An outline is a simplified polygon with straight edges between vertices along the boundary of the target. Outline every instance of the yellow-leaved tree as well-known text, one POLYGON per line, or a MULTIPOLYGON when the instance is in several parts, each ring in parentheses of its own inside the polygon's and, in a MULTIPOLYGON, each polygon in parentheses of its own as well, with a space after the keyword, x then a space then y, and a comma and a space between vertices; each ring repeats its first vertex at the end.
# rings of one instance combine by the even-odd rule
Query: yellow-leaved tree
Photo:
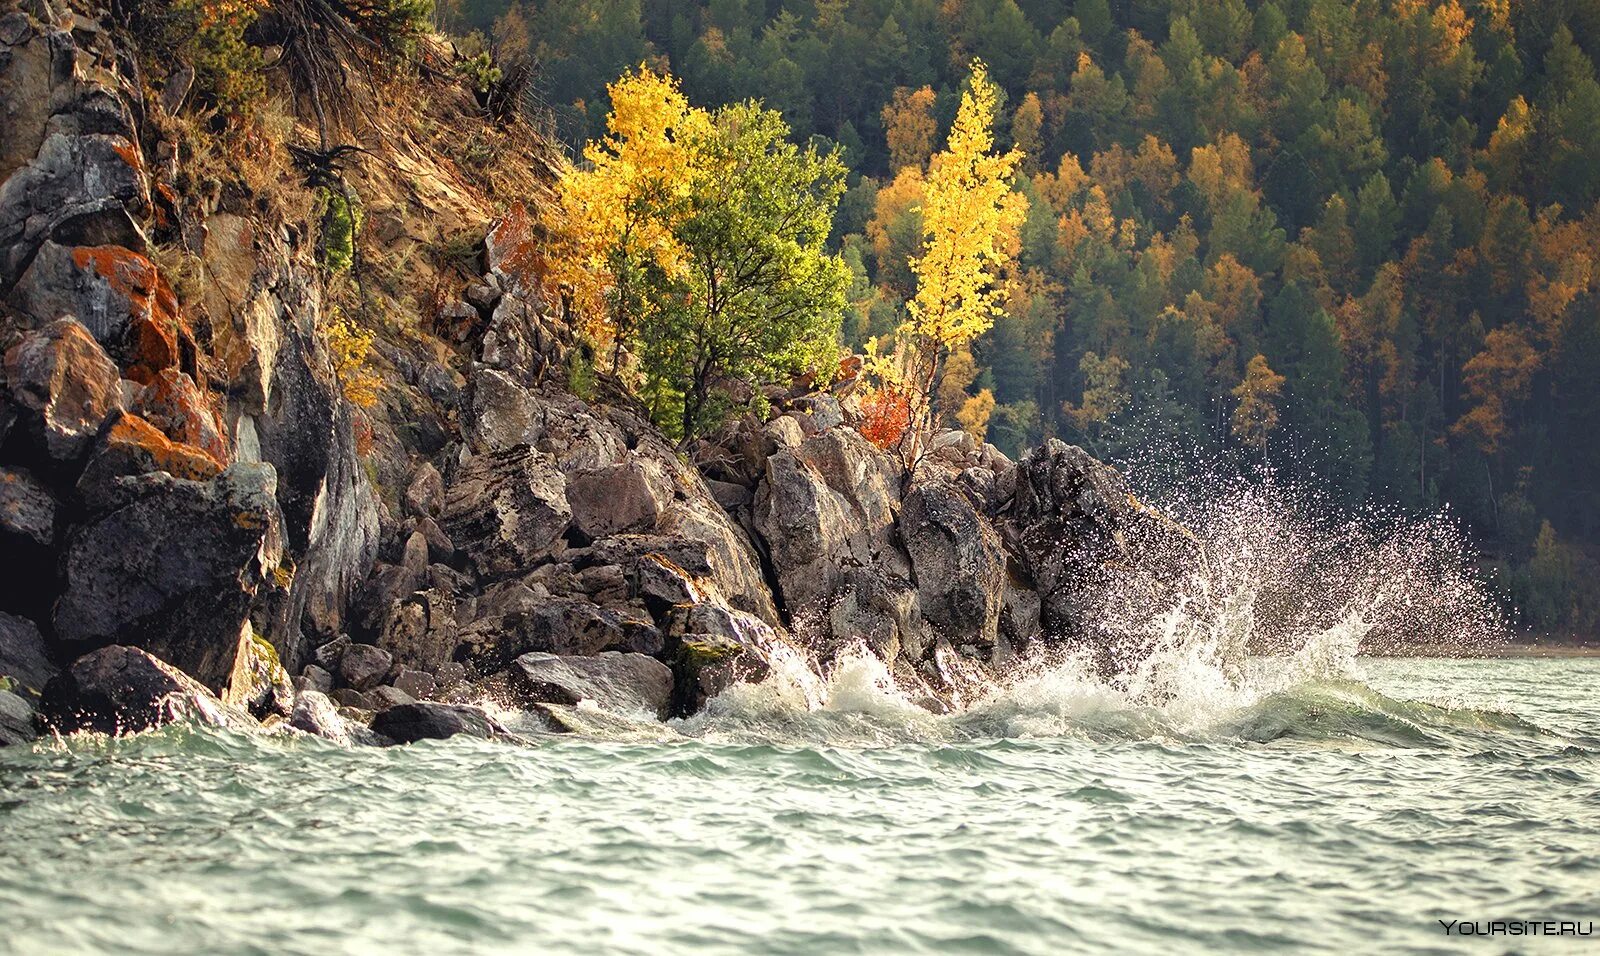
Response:
POLYGON ((908 426, 900 450, 908 465, 919 455, 921 442, 932 421, 931 408, 945 357, 989 329, 1002 310, 1004 291, 1001 274, 1017 250, 1019 231, 1027 212, 1027 198, 1012 188, 1022 153, 1014 149, 1003 153, 995 149, 993 127, 999 105, 999 91, 990 81, 983 61, 975 59, 946 148, 931 158, 921 201, 921 251, 909 262, 917 290, 908 305, 909 319, 897 332, 893 354, 869 353, 869 365, 884 387, 908 393, 908 426))
POLYGON ((612 343, 614 371, 623 344, 651 306, 647 283, 682 275, 685 253, 673 232, 674 219, 689 192, 694 172, 693 144, 711 131, 710 114, 689 104, 676 79, 641 66, 608 86, 612 104, 605 137, 585 145, 583 166, 560 179, 558 240, 563 253, 554 259, 551 275, 588 323, 589 336, 598 343, 612 343))

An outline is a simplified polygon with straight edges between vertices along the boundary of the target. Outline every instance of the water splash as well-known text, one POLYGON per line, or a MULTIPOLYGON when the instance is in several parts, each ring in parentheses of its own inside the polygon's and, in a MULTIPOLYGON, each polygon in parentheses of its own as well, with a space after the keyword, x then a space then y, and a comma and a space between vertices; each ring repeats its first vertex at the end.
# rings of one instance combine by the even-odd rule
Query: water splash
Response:
MULTIPOLYGON (((1390 734, 1392 719, 1409 706, 1366 689, 1357 651, 1417 648, 1471 653, 1503 640, 1503 622, 1483 581, 1475 574, 1465 539, 1446 513, 1416 519, 1374 512, 1331 522, 1316 497, 1268 482, 1169 504, 1169 511, 1194 534, 1184 561, 1153 561, 1119 571, 1101 593, 1088 596, 1084 638, 1075 648, 1045 647, 1003 669, 985 692, 936 717, 920 704, 927 695, 858 644, 822 666, 799 651, 781 656, 764 682, 732 686, 676 729, 691 735, 770 732, 811 736, 850 733, 909 738, 1078 734, 1186 737, 1241 734, 1248 737, 1324 733, 1312 725, 1328 708, 1380 714, 1378 739, 1427 739, 1427 734, 1390 734), (1104 647, 1124 648, 1108 668, 1104 647)), ((1334 723, 1359 735, 1361 720, 1334 723)))

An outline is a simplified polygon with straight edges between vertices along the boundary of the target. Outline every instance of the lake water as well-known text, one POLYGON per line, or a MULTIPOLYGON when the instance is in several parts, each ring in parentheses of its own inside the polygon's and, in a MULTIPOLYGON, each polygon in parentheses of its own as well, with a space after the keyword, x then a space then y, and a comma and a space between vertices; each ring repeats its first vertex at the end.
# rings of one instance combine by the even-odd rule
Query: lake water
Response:
POLYGON ((1069 665, 1039 672, 947 718, 911 709, 866 661, 841 668, 809 703, 780 681, 723 695, 707 714, 671 726, 594 715, 595 734, 540 738, 529 746, 458 739, 391 749, 342 749, 319 740, 174 728, 125 739, 86 738, 0 753, 0 953, 653 953, 1496 952, 1583 951, 1600 939, 1448 937, 1436 920, 1600 920, 1600 659, 1361 659, 1318 674, 1270 662, 1271 678, 1141 702, 1069 665))

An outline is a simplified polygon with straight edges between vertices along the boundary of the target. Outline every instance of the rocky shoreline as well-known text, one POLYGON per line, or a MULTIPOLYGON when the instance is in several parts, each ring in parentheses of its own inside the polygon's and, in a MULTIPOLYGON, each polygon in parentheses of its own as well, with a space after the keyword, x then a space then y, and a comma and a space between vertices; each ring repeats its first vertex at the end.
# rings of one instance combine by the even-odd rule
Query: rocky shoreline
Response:
POLYGON ((402 335, 380 337, 373 361, 382 385, 375 406, 354 406, 341 391, 321 328, 330 309, 310 241, 315 224, 194 186, 170 132, 182 76, 144 76, 115 26, 100 13, 58 0, 27 0, 0 16, 0 351, 0 540, 9 564, 0 592, 0 743, 80 730, 130 732, 181 717, 235 726, 279 725, 355 744, 510 733, 473 702, 488 698, 547 715, 552 729, 579 699, 663 717, 691 714, 733 681, 759 679, 781 648, 823 661, 861 641, 934 711, 971 695, 997 666, 1041 643, 1081 640, 1088 599, 1118 566, 1182 552, 1183 533, 1133 497, 1120 476, 1079 449, 1053 440, 1016 461, 958 431, 939 434, 911 475, 860 435, 853 376, 769 390, 767 416, 748 415, 688 449, 664 439, 634 400, 604 378, 580 388, 568 380, 578 336, 537 279, 537 214, 498 205, 426 151, 361 171, 380 252, 423 220, 440 236, 457 228, 482 230, 467 274, 440 272, 438 301, 402 335), (181 297, 164 262, 172 248, 199 265, 181 297))

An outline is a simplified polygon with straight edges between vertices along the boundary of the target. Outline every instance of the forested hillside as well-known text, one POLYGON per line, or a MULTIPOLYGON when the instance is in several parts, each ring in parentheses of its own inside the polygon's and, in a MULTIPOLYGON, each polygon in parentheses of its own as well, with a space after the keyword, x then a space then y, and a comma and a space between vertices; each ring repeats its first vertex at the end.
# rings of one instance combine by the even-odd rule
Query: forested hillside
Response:
POLYGON ((454 0, 439 11, 453 34, 478 32, 497 58, 534 57, 538 89, 562 137, 575 147, 602 130, 608 83, 641 61, 679 76, 691 101, 709 107, 753 97, 782 112, 797 136, 837 144, 851 177, 833 232, 853 273, 844 344, 857 348, 903 322, 928 157, 944 143, 971 57, 982 57, 1003 92, 1000 140, 1025 154, 1018 188, 1031 200, 1001 319, 966 352, 950 355, 940 394, 942 412, 1008 451, 1055 434, 1126 464, 1156 491, 1200 469, 1249 471, 1261 465, 1319 488, 1343 509, 1373 502, 1415 509, 1451 506, 1502 566, 1501 583, 1532 628, 1592 632, 1598 615, 1590 554, 1600 537, 1600 446, 1590 433, 1600 414, 1600 326, 1595 297, 1600 228, 1600 90, 1593 61, 1600 38, 1600 3, 1328 0, 712 0, 711 4, 637 0, 454 0))

